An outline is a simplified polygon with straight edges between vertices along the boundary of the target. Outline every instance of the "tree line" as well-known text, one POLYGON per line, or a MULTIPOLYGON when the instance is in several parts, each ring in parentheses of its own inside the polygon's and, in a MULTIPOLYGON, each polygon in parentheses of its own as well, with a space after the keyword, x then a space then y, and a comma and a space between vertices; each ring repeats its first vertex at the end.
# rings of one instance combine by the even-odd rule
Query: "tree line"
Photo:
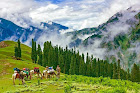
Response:
POLYGON ((102 76, 105 77, 109 77, 113 79, 119 79, 130 80, 136 82, 140 82, 140 67, 137 65, 135 63, 131 69, 131 73, 129 68, 126 72, 123 68, 121 68, 120 64, 120 60, 119 60, 116 62, 110 63, 106 60, 102 60, 98 58, 98 59, 93 57, 93 55, 89 56, 88 52, 86 56, 86 58, 84 54, 80 55, 78 50, 76 53, 76 49, 73 49, 69 50, 67 46, 65 48, 55 45, 57 46, 52 46, 51 42, 48 41, 44 43, 44 47, 42 52, 41 47, 38 43, 38 47, 36 49, 36 43, 32 38, 32 45, 31 58, 33 63, 36 63, 40 65, 45 67, 48 66, 52 66, 55 68, 59 65, 61 69, 61 72, 66 74, 75 75, 73 74, 80 75, 81 75, 93 77, 98 77, 102 76))

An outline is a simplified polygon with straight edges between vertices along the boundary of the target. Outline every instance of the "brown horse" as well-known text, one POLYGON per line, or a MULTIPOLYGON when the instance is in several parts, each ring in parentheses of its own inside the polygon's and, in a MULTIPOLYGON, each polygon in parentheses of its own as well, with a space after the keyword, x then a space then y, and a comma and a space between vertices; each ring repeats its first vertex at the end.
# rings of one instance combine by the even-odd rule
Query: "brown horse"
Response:
MULTIPOLYGON (((26 83, 25 82, 24 77, 26 76, 26 72, 25 74, 22 70, 18 73, 17 71, 14 71, 14 74, 12 76, 13 83, 15 86, 15 81, 18 77, 19 80, 22 80, 22 84, 26 83)), ((20 83, 19 82, 19 84, 20 84, 20 83)))

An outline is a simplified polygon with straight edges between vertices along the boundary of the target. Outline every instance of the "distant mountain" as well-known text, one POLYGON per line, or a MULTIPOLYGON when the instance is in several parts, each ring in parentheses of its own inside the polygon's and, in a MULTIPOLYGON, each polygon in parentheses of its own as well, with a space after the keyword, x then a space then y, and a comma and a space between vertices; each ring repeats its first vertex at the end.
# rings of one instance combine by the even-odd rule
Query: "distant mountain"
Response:
POLYGON ((110 18, 107 22, 100 25, 98 27, 88 28, 83 29, 71 32, 68 32, 67 35, 73 35, 73 39, 72 37, 73 41, 71 44, 72 47, 72 45, 75 46, 79 46, 82 42, 82 40, 85 45, 89 44, 87 43, 88 41, 87 42, 88 38, 99 38, 101 33, 103 32, 101 31, 107 31, 106 27, 110 24, 112 24, 116 22, 119 22, 119 19, 117 19, 123 15, 120 13, 118 13, 116 14, 110 18), (78 40, 81 41, 74 44, 72 43, 75 42, 78 40), (87 37, 83 39, 83 38, 86 34, 88 37, 87 37))
POLYGON ((97 27, 88 29, 84 29, 76 32, 70 33, 68 34, 74 34, 74 40, 79 39, 80 34, 90 35, 89 37, 88 37, 84 40, 80 41, 80 45, 78 41, 77 44, 77 46, 81 48, 81 46, 92 51, 93 51, 93 53, 102 55, 109 60, 111 61, 109 62, 115 62, 112 60, 121 59, 122 65, 122 67, 126 69, 131 67, 134 62, 138 64, 140 67, 140 14, 139 10, 135 10, 135 8, 130 8, 125 11, 118 12, 118 13, 113 16, 105 23, 97 27), (95 51, 99 49, 106 50, 104 51, 97 51, 101 53, 98 53, 95 51), (85 33, 86 31, 86 34, 85 33))
POLYGON ((41 27, 42 27, 47 30, 50 31, 55 32, 53 31, 57 31, 57 33, 61 33, 59 31, 63 29, 64 30, 70 29, 67 27, 62 25, 49 21, 46 22, 41 22, 41 27))
POLYGON ((26 42, 30 37, 30 39, 33 38, 34 40, 38 40, 38 38, 39 38, 43 35, 49 36, 50 33, 55 33, 60 34, 60 32, 58 31, 62 30, 66 30, 69 28, 64 26, 63 26, 59 24, 52 22, 41 22, 40 26, 37 27, 33 26, 29 26, 28 28, 24 28, 17 25, 12 22, 2 18, 0 18, 0 41, 7 40, 11 40, 16 41, 17 39, 21 39, 22 42, 26 42))

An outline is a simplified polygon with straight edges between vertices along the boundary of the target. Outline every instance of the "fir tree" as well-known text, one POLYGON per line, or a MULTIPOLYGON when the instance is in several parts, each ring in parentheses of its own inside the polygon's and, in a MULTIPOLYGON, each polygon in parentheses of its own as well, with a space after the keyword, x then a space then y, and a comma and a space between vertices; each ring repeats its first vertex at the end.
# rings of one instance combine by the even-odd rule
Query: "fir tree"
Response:
POLYGON ((113 65, 113 79, 117 79, 117 66, 115 62, 113 65))
POLYGON ((80 62, 79 71, 79 75, 85 75, 85 63, 83 58, 81 58, 80 62))
POLYGON ((15 57, 17 60, 18 56, 18 48, 19 47, 15 46, 15 57))
POLYGON ((95 77, 96 77, 96 59, 95 57, 92 61, 92 67, 91 72, 92 70, 92 76, 95 77))
POLYGON ((35 59, 34 58, 34 51, 35 47, 34 46, 34 42, 32 38, 32 46, 31 57, 33 64, 35 59))
POLYGON ((21 57, 21 49, 20 44, 20 40, 18 40, 17 45, 19 46, 15 46, 15 57, 16 59, 20 59, 21 57))
POLYGON ((120 60, 118 60, 117 72, 117 78, 120 79, 120 60))
POLYGON ((47 64, 47 56, 48 58, 47 51, 47 43, 45 41, 44 45, 43 54, 43 62, 42 64, 45 68, 47 64))
POLYGON ((41 46, 38 44, 37 53, 39 57, 39 54, 41 50, 41 46))
POLYGON ((127 74, 126 79, 129 80, 130 80, 131 77, 130 76, 129 67, 127 70, 127 74))
POLYGON ((34 60, 36 64, 37 61, 37 55, 36 46, 36 42, 34 42, 34 48, 35 46, 34 51, 34 60))
POLYGON ((139 82, 139 75, 140 71, 139 73, 139 68, 134 62, 133 68, 132 66, 131 76, 131 80, 135 82, 139 82))
POLYGON ((42 66, 42 51, 40 45, 38 43, 38 46, 37 53, 39 57, 38 62, 38 64, 42 66))
POLYGON ((21 49, 20 44, 20 40, 18 40, 18 57, 21 58, 21 49))
POLYGON ((71 60, 71 62, 69 72, 70 75, 74 75, 75 73, 75 66, 74 57, 72 55, 71 60))

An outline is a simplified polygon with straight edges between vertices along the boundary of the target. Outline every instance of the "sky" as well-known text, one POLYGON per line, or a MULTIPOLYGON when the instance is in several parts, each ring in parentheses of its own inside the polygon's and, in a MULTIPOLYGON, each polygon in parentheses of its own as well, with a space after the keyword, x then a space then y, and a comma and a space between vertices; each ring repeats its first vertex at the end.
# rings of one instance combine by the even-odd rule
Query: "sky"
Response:
POLYGON ((120 11, 125 10, 134 5, 139 3, 139 0, 0 0, 0 17, 11 21, 18 25, 23 27, 27 27, 32 24, 38 24, 41 22, 52 21, 63 25, 69 27, 69 28, 78 30, 80 29, 87 28, 96 27, 105 22, 112 16, 116 13, 120 11))

